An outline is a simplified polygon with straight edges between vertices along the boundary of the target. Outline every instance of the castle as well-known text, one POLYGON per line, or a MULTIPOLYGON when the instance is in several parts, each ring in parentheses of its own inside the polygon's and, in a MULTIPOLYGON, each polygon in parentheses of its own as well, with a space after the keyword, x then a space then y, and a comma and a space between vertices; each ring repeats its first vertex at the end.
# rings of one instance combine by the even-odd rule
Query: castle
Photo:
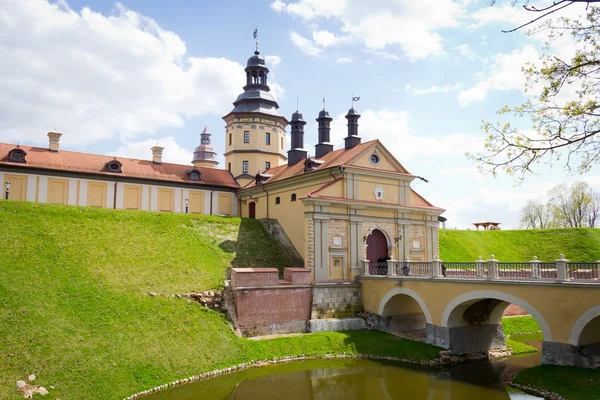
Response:
POLYGON ((325 108, 318 114, 318 140, 312 158, 303 144, 306 121, 298 110, 288 120, 278 112, 279 105, 270 92, 267 66, 258 49, 247 61, 245 87, 233 104, 234 108, 225 117, 225 169, 219 169, 210 134, 205 127, 190 165, 163 163, 161 146, 152 147, 152 160, 142 160, 60 150, 60 133, 48 132, 49 144, 46 148, 0 143, 0 177, 7 199, 109 208, 276 219, 316 281, 349 280, 365 272, 364 268, 387 268, 386 259, 430 261, 438 255, 438 218, 444 210, 434 206, 414 191, 410 185, 416 177, 407 171, 379 140, 363 143, 359 134, 359 114, 352 106, 346 116, 348 129, 343 148, 335 149, 330 140, 330 125, 333 120, 325 108), (291 148, 286 151, 286 128, 290 124, 291 148))

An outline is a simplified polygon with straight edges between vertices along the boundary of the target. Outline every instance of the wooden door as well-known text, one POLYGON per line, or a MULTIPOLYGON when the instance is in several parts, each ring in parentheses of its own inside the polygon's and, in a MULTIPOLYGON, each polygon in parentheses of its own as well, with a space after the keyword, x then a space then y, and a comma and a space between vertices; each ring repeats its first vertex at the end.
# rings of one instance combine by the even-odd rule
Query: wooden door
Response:
POLYGON ((48 178, 48 203, 55 204, 68 204, 68 191, 69 181, 65 179, 52 179, 48 178))
MULTIPOLYGON (((11 183, 8 199, 22 201, 26 200, 27 180, 27 175, 10 175, 6 174, 4 181, 11 183)), ((6 194, 6 188, 3 181, 2 183, 2 199, 4 199, 6 194)))
POLYGON ((232 195, 226 194, 219 194, 218 199, 219 203, 218 208, 218 213, 221 215, 232 215, 232 195))
POLYGON ((142 194, 142 186, 124 185, 124 208, 130 210, 141 210, 142 194))
POLYGON ((256 217, 256 203, 254 202, 250 202, 249 205, 249 218, 255 219, 256 217))
POLYGON ((100 182, 96 182, 88 181, 87 201, 87 205, 93 207, 106 207, 106 197, 107 187, 106 183, 100 182))
POLYGON ((387 240, 384 234, 379 230, 375 229, 367 239, 367 259, 371 262, 378 262, 379 259, 388 258, 388 251, 387 240))
POLYGON ((191 191, 190 193, 189 208, 189 212, 193 214, 204 214, 204 193, 202 192, 197 192, 191 191))
POLYGON ((172 189, 164 189, 158 188, 158 211, 165 212, 174 212, 173 204, 174 206, 174 193, 172 189))
POLYGON ((333 257, 332 259, 331 274, 330 279, 340 280, 343 279, 343 258, 341 257, 333 257))

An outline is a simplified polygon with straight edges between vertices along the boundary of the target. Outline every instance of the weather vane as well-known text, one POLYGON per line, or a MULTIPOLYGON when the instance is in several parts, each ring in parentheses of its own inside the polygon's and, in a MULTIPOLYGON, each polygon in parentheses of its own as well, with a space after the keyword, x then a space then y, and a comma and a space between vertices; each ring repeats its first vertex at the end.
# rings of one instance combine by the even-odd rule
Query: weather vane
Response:
POLYGON ((325 94, 323 94, 323 110, 327 109, 326 108, 326 105, 325 94))
POLYGON ((258 28, 256 27, 253 33, 253 36, 256 42, 256 52, 258 52, 258 47, 259 43, 258 38, 258 28))
POLYGON ((358 97, 352 96, 352 107, 354 107, 354 102, 355 102, 360 100, 360 97, 358 97))

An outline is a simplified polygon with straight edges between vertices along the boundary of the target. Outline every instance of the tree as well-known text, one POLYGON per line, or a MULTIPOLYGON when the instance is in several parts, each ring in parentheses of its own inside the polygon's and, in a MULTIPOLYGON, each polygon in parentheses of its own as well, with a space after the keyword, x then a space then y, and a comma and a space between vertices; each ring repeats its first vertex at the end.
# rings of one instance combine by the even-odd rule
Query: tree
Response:
MULTIPOLYGON (((544 31, 548 33, 549 43, 565 35, 569 35, 578 43, 571 59, 563 59, 553 54, 542 55, 540 64, 529 64, 523 67, 527 90, 535 89, 540 84, 542 89, 532 99, 517 107, 503 107, 497 114, 513 114, 520 117, 529 116, 533 123, 532 131, 522 131, 509 123, 503 124, 484 121, 483 126, 487 136, 483 152, 467 155, 477 162, 480 171, 495 173, 504 171, 520 180, 534 171, 534 166, 542 161, 551 164, 560 160, 568 172, 585 173, 600 160, 600 141, 597 135, 600 131, 600 43, 600 8, 591 5, 582 21, 562 17, 557 20, 548 19, 528 33, 534 34, 544 31), (567 88, 575 89, 572 95, 567 94, 567 88)), ((572 4, 577 2, 561 2, 556 4, 572 4)))
POLYGON ((556 186, 548 192, 548 201, 545 203, 529 200, 521 211, 520 222, 521 229, 530 229, 567 228, 595 227, 600 213, 600 193, 594 192, 590 185, 585 182, 575 182, 570 186, 564 183, 556 186))
POLYGON ((551 215, 548 208, 545 204, 531 200, 529 200, 521 211, 520 222, 520 227, 523 229, 547 229, 551 227, 551 215))

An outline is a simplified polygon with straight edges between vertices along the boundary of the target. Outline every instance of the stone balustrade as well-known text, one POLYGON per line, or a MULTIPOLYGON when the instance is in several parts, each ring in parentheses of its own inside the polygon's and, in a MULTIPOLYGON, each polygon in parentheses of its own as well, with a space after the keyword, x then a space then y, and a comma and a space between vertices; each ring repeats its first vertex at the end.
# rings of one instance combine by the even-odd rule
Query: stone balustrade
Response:
POLYGON ((487 261, 480 257, 475 262, 445 262, 436 258, 432 261, 427 262, 403 261, 388 260, 386 265, 379 266, 380 263, 372 263, 368 260, 363 260, 364 275, 399 277, 422 277, 443 278, 488 279, 500 280, 549 281, 563 282, 568 281, 579 281, 591 283, 600 283, 600 261, 592 262, 572 262, 560 254, 559 258, 551 262, 543 262, 535 256, 528 262, 501 262, 492 255, 487 261))

